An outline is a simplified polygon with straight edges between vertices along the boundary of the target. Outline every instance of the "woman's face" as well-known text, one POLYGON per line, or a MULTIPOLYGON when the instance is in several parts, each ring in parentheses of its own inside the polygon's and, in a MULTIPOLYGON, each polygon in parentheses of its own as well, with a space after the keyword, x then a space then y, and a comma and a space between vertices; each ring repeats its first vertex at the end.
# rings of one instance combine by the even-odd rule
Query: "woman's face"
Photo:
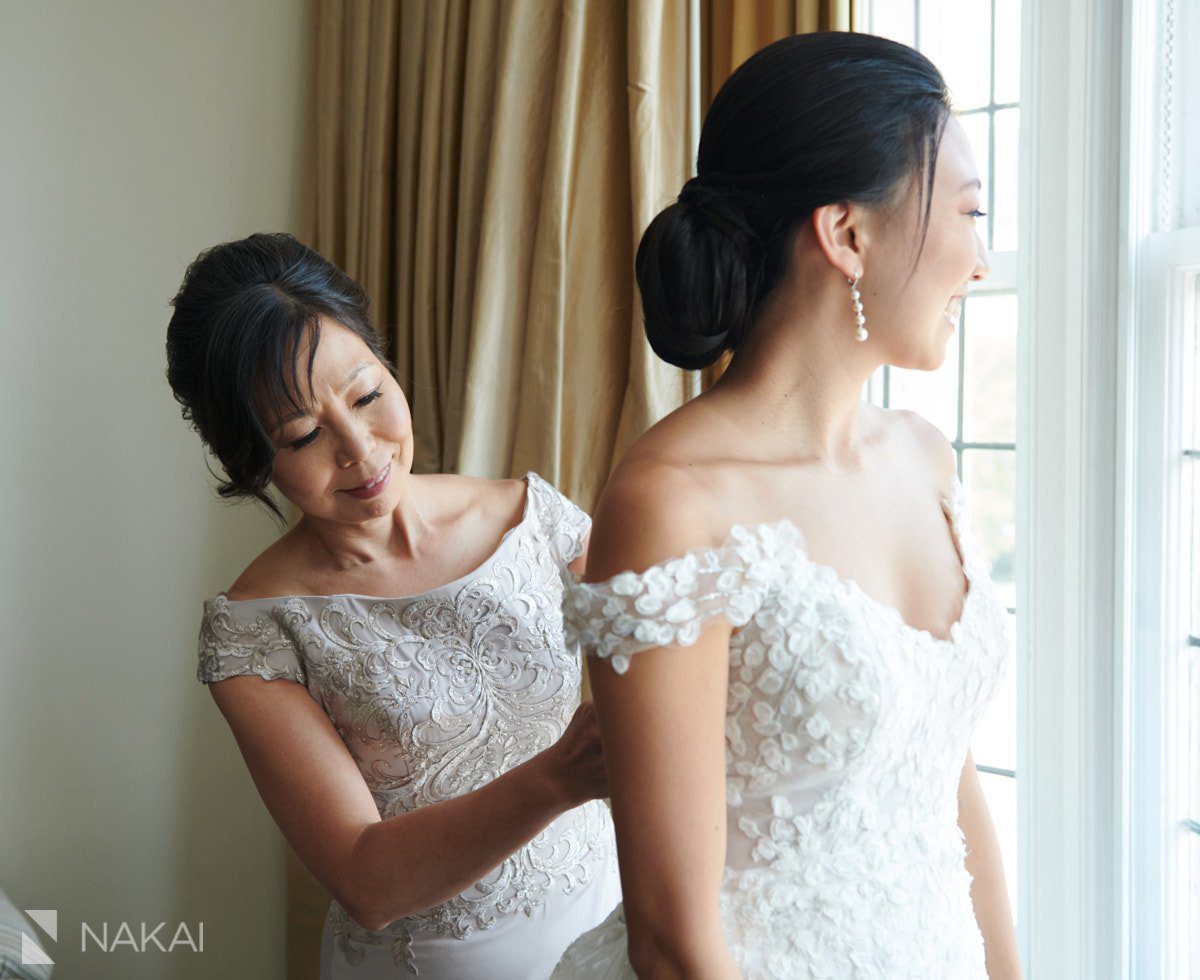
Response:
MULTIPOLYGON (((277 448, 272 477, 275 487, 308 517, 353 525, 391 513, 399 502, 412 461, 413 443, 410 412, 402 391, 388 370, 355 333, 332 319, 322 318, 320 339, 312 367, 311 392, 304 391, 304 377, 299 378, 306 413, 275 420, 271 434, 277 448)), ((307 339, 300 350, 299 365, 307 365, 309 343, 307 339)))
POLYGON ((916 179, 900 205, 888 213, 879 212, 880 224, 872 230, 872 246, 864 256, 863 276, 859 285, 871 344, 878 344, 886 362, 900 367, 933 370, 945 359, 946 343, 956 327, 968 282, 984 278, 988 271, 987 252, 975 228, 981 205, 980 178, 965 131, 953 116, 948 121, 936 160, 927 235, 914 269, 913 257, 919 245, 923 218, 916 179))

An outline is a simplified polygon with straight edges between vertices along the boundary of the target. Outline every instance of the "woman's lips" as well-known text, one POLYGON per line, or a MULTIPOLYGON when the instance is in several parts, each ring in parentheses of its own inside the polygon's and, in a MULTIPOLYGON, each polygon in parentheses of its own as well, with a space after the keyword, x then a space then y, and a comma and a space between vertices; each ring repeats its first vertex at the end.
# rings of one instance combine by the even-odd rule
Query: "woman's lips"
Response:
POLYGON ((340 491, 359 499, 368 499, 381 493, 386 486, 390 477, 391 463, 370 480, 357 488, 340 491))
POLYGON ((962 306, 964 297, 960 295, 955 295, 947 305, 943 312, 943 316, 952 327, 957 327, 962 311, 962 306))

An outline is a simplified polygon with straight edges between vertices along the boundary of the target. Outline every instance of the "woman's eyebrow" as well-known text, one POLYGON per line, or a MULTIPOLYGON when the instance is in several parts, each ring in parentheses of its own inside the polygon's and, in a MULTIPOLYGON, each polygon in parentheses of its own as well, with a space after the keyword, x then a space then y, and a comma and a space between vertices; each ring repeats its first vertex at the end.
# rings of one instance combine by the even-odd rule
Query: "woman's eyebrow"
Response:
MULTIPOLYGON (((290 421, 307 416, 309 412, 305 410, 296 410, 280 418, 273 427, 271 431, 276 432, 282 428, 290 421)), ((348 389, 352 382, 358 375, 371 366, 370 362, 363 362, 354 368, 348 376, 342 390, 343 392, 348 389)))
POLYGON ((965 190, 972 187, 982 189, 982 184, 980 178, 974 178, 966 182, 961 186, 960 191, 965 190))
POLYGON ((272 432, 277 432, 281 429, 288 423, 293 420, 307 416, 309 413, 303 410, 296 410, 280 418, 271 429, 272 432))
POLYGON ((363 362, 353 369, 347 378, 342 390, 344 392, 359 374, 370 366, 370 362, 363 362))

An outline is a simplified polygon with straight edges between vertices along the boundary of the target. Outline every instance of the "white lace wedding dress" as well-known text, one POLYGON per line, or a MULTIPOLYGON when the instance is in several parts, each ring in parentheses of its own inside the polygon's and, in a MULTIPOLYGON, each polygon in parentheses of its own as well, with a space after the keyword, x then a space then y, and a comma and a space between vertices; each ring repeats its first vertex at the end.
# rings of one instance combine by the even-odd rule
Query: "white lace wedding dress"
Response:
MULTIPOLYGON (((561 572, 582 552, 589 517, 534 473, 529 473, 524 514, 481 567, 451 583, 418 595, 393 598, 353 595, 299 596, 233 601, 221 595, 204 604, 197 677, 206 684, 244 673, 301 683, 325 711, 358 764, 383 820, 475 790, 554 743, 562 734, 580 701, 581 663, 576 645, 563 640, 561 572)), ((611 819, 606 804, 596 799, 561 816, 472 887, 447 902, 373 932, 356 923, 335 899, 329 908, 322 944, 321 980, 379 980, 418 975, 425 980, 544 980, 574 937, 598 924, 620 899, 611 819)))
MULTIPOLYGON (((734 526, 721 548, 695 550, 636 574, 629 571, 599 585, 567 582, 567 632, 622 673, 633 655, 650 647, 694 644, 707 620, 724 615, 732 624, 726 727, 727 845, 720 904, 725 939, 745 978, 985 980, 983 946, 970 901, 963 837, 957 824, 957 788, 972 732, 1001 679, 1007 652, 1007 615, 974 548, 961 485, 956 479, 943 505, 963 562, 968 589, 961 615, 946 641, 904 623, 897 612, 808 558, 799 531, 791 522, 734 526)), ((555 978, 631 978, 620 906, 605 923, 575 941, 554 973, 555 978)))

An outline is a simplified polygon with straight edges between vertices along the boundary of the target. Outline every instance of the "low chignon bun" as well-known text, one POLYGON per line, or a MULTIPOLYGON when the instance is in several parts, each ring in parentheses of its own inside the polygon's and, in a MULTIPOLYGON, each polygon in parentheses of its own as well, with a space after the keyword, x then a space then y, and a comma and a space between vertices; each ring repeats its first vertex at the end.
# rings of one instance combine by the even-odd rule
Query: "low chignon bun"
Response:
POLYGON ((747 219, 745 208, 733 188, 716 186, 697 176, 686 183, 676 202, 658 214, 643 235, 635 261, 648 341, 658 357, 681 368, 696 369, 714 363, 725 350, 735 349, 748 328, 759 299, 764 257, 763 241, 747 219))

